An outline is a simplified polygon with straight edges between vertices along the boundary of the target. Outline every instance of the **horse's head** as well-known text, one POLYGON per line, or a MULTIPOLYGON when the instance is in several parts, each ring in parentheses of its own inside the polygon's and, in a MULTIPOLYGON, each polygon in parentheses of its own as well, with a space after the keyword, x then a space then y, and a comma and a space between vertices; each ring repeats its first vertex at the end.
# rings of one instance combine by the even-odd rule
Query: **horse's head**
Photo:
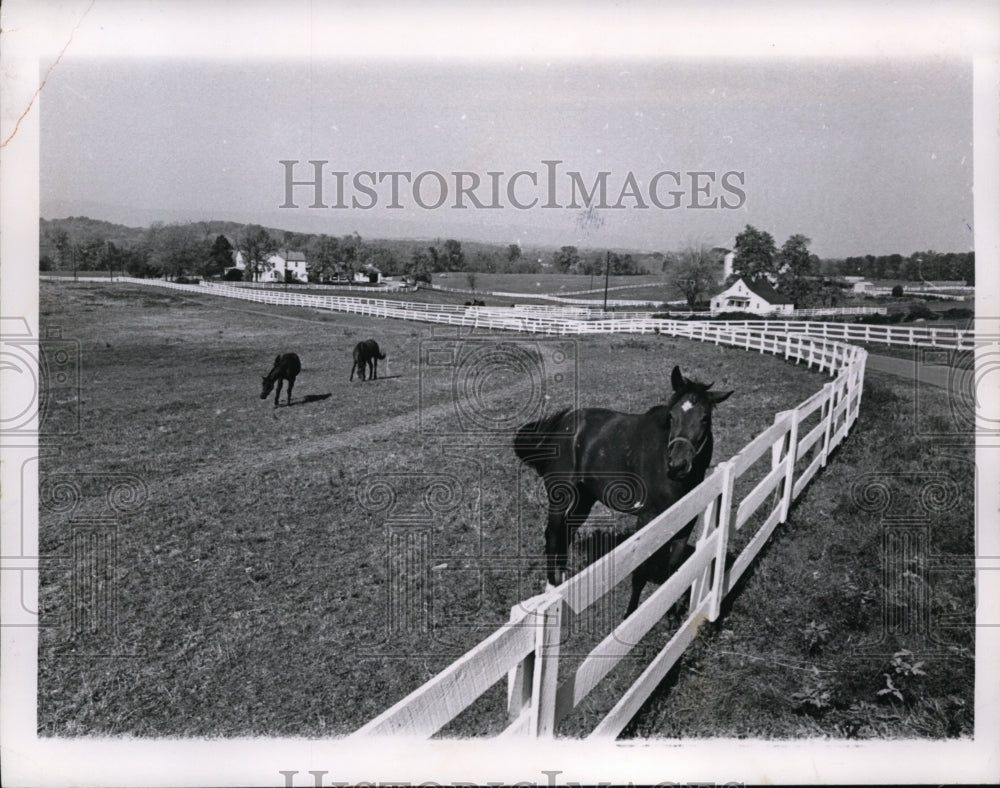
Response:
MULTIPOLYGON (((692 473, 697 457, 710 448, 711 436, 711 417, 713 406, 728 398, 733 392, 718 393, 709 391, 712 384, 704 384, 685 378, 676 365, 671 373, 671 382, 675 393, 668 404, 670 411, 670 428, 667 452, 668 475, 671 479, 682 480, 692 473)), ((706 468, 711 455, 705 461, 706 468)))
POLYGON ((260 399, 266 399, 273 389, 274 387, 274 381, 267 376, 263 376, 262 381, 262 390, 260 395, 260 399))

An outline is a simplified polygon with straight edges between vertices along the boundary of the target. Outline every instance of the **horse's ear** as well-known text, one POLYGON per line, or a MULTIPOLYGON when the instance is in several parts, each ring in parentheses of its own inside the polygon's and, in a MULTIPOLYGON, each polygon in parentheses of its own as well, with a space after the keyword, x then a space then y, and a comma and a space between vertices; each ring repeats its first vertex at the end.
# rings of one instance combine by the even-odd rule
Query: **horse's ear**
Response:
POLYGON ((671 376, 671 383, 674 390, 679 391, 685 387, 686 382, 678 366, 675 366, 672 371, 671 376))
POLYGON ((718 404, 730 397, 734 393, 732 390, 727 392, 712 392, 708 394, 708 397, 713 404, 718 404))

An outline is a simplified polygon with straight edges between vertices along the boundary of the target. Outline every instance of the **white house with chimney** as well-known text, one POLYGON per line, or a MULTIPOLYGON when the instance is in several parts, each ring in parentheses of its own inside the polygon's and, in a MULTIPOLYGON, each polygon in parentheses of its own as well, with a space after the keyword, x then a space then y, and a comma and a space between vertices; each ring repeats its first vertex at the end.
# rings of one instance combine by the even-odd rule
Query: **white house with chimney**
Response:
MULTIPOLYGON (((281 283, 288 281, 306 282, 308 280, 307 261, 304 253, 295 251, 281 250, 267 258, 267 263, 259 273, 259 282, 281 283)), ((246 279, 246 262, 242 252, 238 251, 234 255, 234 268, 244 272, 244 279, 246 279)))
POLYGON ((740 277, 729 287, 710 299, 711 312, 746 312, 760 315, 771 314, 794 314, 794 304, 791 299, 779 293, 766 281, 758 281, 752 282, 740 277))

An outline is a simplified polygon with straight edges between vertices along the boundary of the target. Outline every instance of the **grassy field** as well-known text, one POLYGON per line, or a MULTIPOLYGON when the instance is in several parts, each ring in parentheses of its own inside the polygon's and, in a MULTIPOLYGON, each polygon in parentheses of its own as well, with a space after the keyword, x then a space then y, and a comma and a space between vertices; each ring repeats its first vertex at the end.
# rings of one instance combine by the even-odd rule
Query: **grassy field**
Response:
MULTIPOLYGON (((671 365, 735 394, 715 414, 716 461, 730 456, 772 421, 775 412, 794 405, 816 390, 826 378, 767 356, 657 336, 545 340, 495 334, 462 337, 406 322, 237 302, 135 286, 42 283, 42 324, 79 343, 81 355, 80 431, 42 459, 41 551, 55 561, 42 572, 38 727, 41 735, 128 734, 141 736, 344 735, 422 683, 507 619, 511 605, 540 591, 544 502, 539 479, 517 464, 510 446, 511 428, 567 403, 639 412, 665 399, 671 365), (82 518, 115 517, 106 491, 113 480, 128 477, 144 491, 139 504, 117 518, 117 553, 100 568, 72 555, 82 518), (116 590, 114 628, 75 628, 68 612, 79 599, 75 578, 90 572, 116 590), (277 352, 295 350, 304 361, 291 408, 259 400, 260 382, 277 352), (389 356, 379 381, 348 383, 353 343, 375 337, 389 356), (81 491, 77 507, 63 506, 45 487, 70 478, 81 491)), ((849 509, 850 480, 901 461, 916 472, 941 462, 929 441, 914 439, 904 461, 896 452, 907 392, 869 380, 861 420, 831 466, 818 477, 723 619, 706 633, 634 725, 633 735, 852 735, 840 714, 854 702, 871 702, 858 715, 889 714, 896 697, 871 694, 868 684, 838 689, 816 714, 793 698, 802 686, 785 686, 762 721, 749 705, 731 703, 751 675, 760 687, 771 686, 772 660, 796 662, 795 678, 810 677, 809 659, 825 672, 850 668, 857 601, 879 591, 878 523, 849 509), (738 671, 717 661, 710 690, 699 686, 724 637, 729 650, 749 655, 738 671), (804 656, 799 638, 820 642, 804 656)), ((964 629, 952 637, 956 655, 936 661, 932 682, 913 676, 900 703, 904 710, 932 701, 956 709, 954 725, 922 735, 956 735, 971 726, 971 644, 964 629)), ((591 728, 652 653, 641 646, 563 726, 564 736, 591 728)), ((958 458, 948 467, 961 478, 962 507, 948 515, 934 548, 961 556, 971 547, 971 474, 958 458)), ((503 727, 503 687, 498 685, 443 733, 448 736, 493 733, 503 727)), ((953 573, 943 602, 963 612, 972 600, 971 574, 953 573)), ((601 621, 580 622, 564 652, 597 636, 601 621)), ((624 609, 627 586, 594 616, 617 621, 624 609)), ((598 512, 592 519, 598 526, 630 528, 630 519, 598 512)), ((882 721, 857 735, 893 735, 910 729, 882 721)), ((880 679, 880 662, 867 664, 870 680, 880 679)), ((857 632, 871 634, 873 618, 857 632)))

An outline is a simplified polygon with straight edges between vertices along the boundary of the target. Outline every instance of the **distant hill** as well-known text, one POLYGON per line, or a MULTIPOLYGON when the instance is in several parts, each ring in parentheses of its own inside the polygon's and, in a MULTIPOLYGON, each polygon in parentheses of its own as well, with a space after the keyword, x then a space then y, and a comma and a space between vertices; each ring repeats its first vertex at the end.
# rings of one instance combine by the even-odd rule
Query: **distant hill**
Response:
MULTIPOLYGON (((96 239, 122 245, 140 242, 149 227, 132 227, 83 216, 72 216, 66 218, 50 219, 40 218, 40 236, 42 240, 60 230, 66 230, 71 243, 83 243, 96 239)), ((212 237, 222 234, 232 238, 244 224, 228 221, 204 221, 190 223, 203 230, 204 234, 212 237)), ((273 230, 274 234, 280 236, 281 230, 273 230)))

